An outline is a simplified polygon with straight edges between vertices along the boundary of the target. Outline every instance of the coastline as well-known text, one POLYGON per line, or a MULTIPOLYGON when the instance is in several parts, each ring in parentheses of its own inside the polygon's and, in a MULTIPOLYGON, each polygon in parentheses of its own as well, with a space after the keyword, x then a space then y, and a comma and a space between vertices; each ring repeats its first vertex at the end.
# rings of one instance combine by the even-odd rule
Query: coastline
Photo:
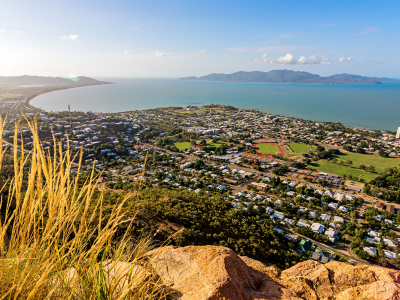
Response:
POLYGON ((35 106, 31 103, 32 101, 33 100, 38 97, 46 94, 64 90, 79 88, 90 87, 102 85, 112 84, 116 84, 114 83, 105 83, 101 84, 97 84, 80 86, 75 86, 65 87, 58 89, 45 92, 42 93, 29 96, 25 101, 25 105, 26 104, 34 108, 42 111, 47 112, 46 110, 40 108, 35 106))

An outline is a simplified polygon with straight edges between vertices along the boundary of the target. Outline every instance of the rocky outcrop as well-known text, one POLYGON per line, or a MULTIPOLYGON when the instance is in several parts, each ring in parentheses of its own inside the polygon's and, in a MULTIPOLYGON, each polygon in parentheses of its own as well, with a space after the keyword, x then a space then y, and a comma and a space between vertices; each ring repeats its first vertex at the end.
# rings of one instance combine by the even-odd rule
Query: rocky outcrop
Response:
POLYGON ((312 261, 302 262, 282 272, 277 269, 247 257, 240 257, 234 252, 228 248, 212 246, 197 247, 193 246, 183 248, 168 246, 151 251, 148 255, 155 271, 161 278, 164 284, 174 292, 176 297, 182 300, 215 300, 219 299, 242 300, 306 299, 311 300, 348 300, 352 299, 379 300, 400 299, 400 272, 384 268, 364 266, 352 266, 338 262, 331 262, 325 265, 312 261))

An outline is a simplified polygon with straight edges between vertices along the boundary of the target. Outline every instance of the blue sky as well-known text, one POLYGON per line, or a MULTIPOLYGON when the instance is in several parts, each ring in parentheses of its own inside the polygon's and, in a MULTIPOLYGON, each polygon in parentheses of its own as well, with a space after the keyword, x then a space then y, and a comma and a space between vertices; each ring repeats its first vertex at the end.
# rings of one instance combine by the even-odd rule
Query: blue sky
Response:
POLYGON ((0 13, 0 76, 24 74, 67 77, 69 73, 98 77, 163 77, 198 76, 213 73, 229 73, 239 71, 286 69, 306 71, 323 75, 330 75, 338 73, 348 73, 371 76, 400 77, 400 63, 398 59, 400 44, 400 1, 206 1, 120 1, 74 1, 28 1, 15 0, 2 2, 0 13))

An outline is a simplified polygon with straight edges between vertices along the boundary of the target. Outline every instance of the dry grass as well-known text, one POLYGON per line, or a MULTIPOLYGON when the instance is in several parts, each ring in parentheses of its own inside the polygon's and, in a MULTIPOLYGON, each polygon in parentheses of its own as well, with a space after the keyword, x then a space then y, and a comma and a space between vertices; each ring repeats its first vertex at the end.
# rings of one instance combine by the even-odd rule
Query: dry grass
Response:
MULTIPOLYGON (((22 145, 17 145, 17 135, 14 139, 14 165, 15 177, 7 179, 7 190, 2 189, 2 212, 0 228, 0 299, 167 299, 167 294, 160 281, 151 268, 150 263, 144 254, 151 248, 150 239, 145 238, 133 244, 127 234, 114 243, 116 231, 119 225, 133 219, 124 215, 122 208, 126 201, 137 201, 129 194, 122 202, 112 208, 112 213, 106 221, 102 217, 102 196, 94 199, 94 191, 98 188, 93 174, 83 187, 78 186, 79 170, 77 176, 71 175, 73 157, 67 152, 63 156, 61 146, 54 145, 55 150, 53 156, 43 150, 37 135, 36 124, 29 124, 33 137, 34 148, 30 153, 25 153, 22 145), (23 168, 27 163, 29 168, 28 180, 23 191, 23 168)), ((0 175, 4 152, 2 144, 3 123, 0 119, 0 175)))

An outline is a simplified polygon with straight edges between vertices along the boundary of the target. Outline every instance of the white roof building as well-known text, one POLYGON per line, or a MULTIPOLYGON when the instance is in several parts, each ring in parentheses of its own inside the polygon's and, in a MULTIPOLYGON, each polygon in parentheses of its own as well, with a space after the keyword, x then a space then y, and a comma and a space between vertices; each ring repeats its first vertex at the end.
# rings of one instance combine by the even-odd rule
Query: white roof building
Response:
POLYGON ((314 232, 322 234, 323 230, 324 230, 324 226, 322 224, 318 223, 313 223, 311 226, 311 230, 315 231, 314 232))
POLYGON ((323 222, 328 222, 330 220, 331 216, 327 214, 322 214, 321 217, 320 217, 323 222))
POLYGON ((364 247, 363 250, 368 253, 368 254, 372 256, 377 254, 376 248, 374 247, 364 247))

